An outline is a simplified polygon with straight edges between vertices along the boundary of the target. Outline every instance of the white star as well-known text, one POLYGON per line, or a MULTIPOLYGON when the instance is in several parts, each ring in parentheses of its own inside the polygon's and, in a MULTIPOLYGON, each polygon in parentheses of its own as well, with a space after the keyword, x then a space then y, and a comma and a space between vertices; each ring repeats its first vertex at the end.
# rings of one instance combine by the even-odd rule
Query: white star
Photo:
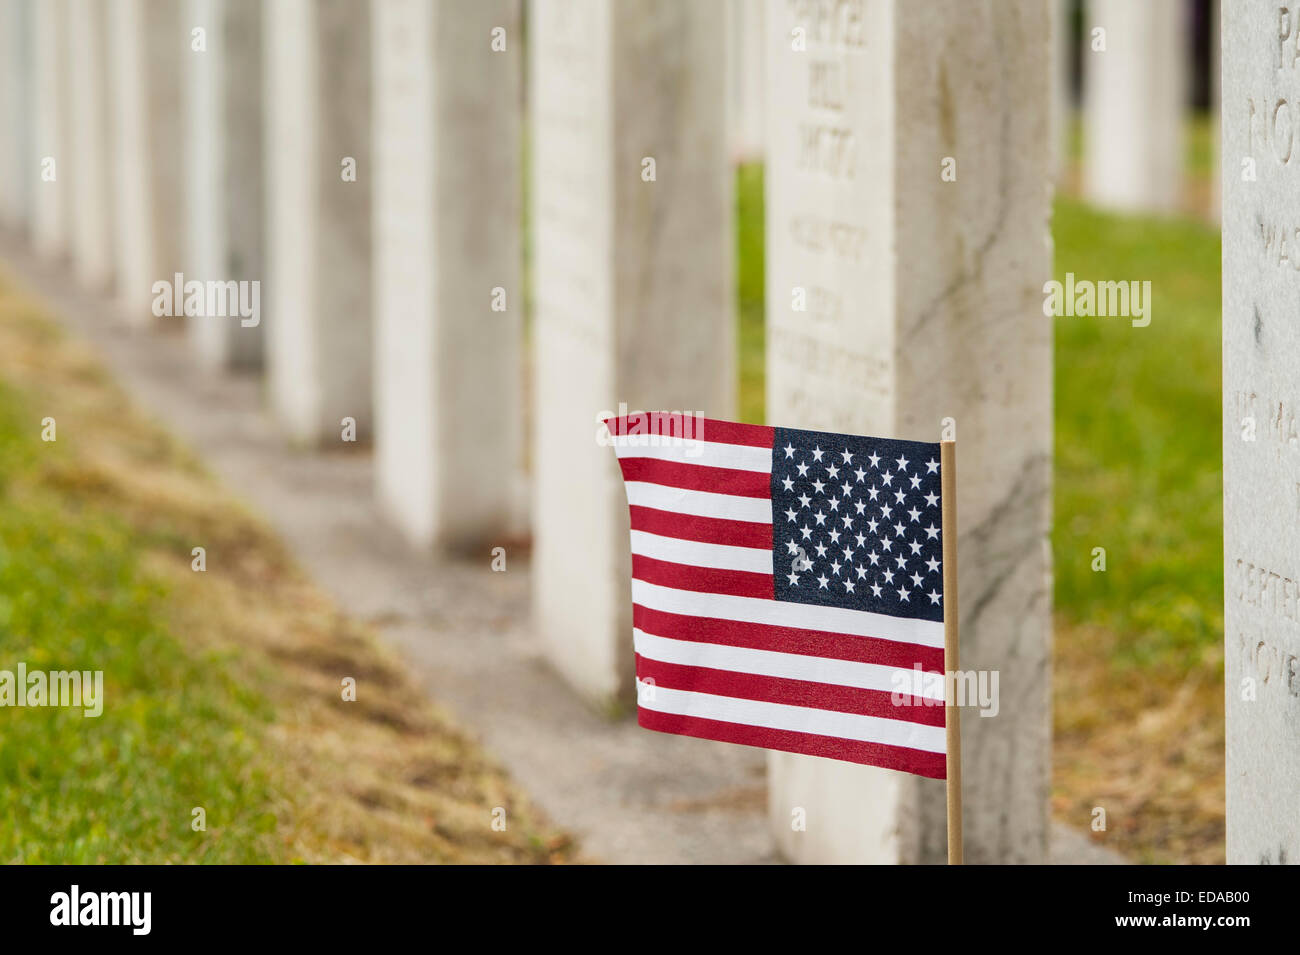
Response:
POLYGON ((806 476, 808 468, 808 464, 800 462, 797 466, 797 468, 801 477, 806 476))
POLYGON ((832 511, 838 511, 839 506, 841 502, 837 499, 829 499, 829 505, 832 511))
POLYGON ((872 501, 876 501, 880 489, 875 487, 870 487, 866 490, 872 501))
POLYGON ((879 457, 873 452, 869 457, 870 462, 872 468, 878 468, 879 457))
POLYGON ((911 487, 914 489, 919 489, 921 482, 921 477, 913 475, 909 479, 911 483, 911 487))
POLYGON ((927 539, 937 539, 939 533, 939 529, 934 527, 932 523, 924 529, 927 535, 927 539))
POLYGON ((893 475, 886 472, 882 475, 882 479, 883 485, 892 487, 892 483, 893 475))
POLYGON ((797 555, 799 549, 797 543, 793 541, 787 542, 788 552, 792 555, 797 555))
POLYGON ((854 583, 850 580, 847 579, 843 581, 846 591, 850 593, 854 592, 854 583))
POLYGON ((855 569, 859 579, 865 579, 867 569, 864 565, 860 567, 856 567, 855 569))
POLYGON ((876 533, 878 525, 878 522, 874 519, 869 519, 867 526, 871 533, 876 533))
POLYGON ((906 570, 907 561, 906 557, 901 554, 895 558, 897 566, 901 569, 906 570))
POLYGON ((787 575, 789 582, 792 586, 797 586, 798 582, 798 575, 792 572, 787 575))
POLYGON ((851 560, 852 556, 852 546, 850 545, 844 548, 843 552, 846 562, 851 560))
POLYGON ((872 583, 871 586, 873 596, 878 598, 881 596, 882 588, 877 584, 872 583))
POLYGON ((941 594, 937 592, 933 591, 927 595, 934 605, 938 605, 940 601, 941 594))
POLYGON ((811 539, 811 529, 805 526, 800 528, 803 540, 807 540, 811 539))
POLYGON ((823 452, 819 446, 814 449, 812 453, 816 461, 820 462, 822 457, 823 452))
POLYGON ((853 520, 852 515, 847 515, 847 514, 843 516, 843 524, 846 529, 851 529, 853 520))
POLYGON ((935 558, 931 558, 926 561, 929 572, 938 572, 941 562, 935 558))
POLYGON ((910 578, 915 586, 919 588, 922 583, 922 578, 920 574, 914 571, 910 578))
POLYGON ((826 516, 820 509, 814 517, 818 526, 824 525, 825 520, 826 516))
POLYGON ((813 487, 816 493, 820 494, 823 493, 824 483, 819 480, 813 482, 813 487))
POLYGON ((794 453, 794 449, 793 445, 788 443, 784 449, 787 459, 791 459, 794 453))
POLYGON ((848 498, 851 497, 852 488, 850 484, 846 482, 841 487, 844 497, 848 498))
POLYGON ((884 504, 881 509, 882 516, 887 519, 892 515, 892 506, 888 504, 884 504))
POLYGON ((882 537, 880 542, 882 549, 888 552, 892 552, 892 542, 888 539, 882 537))
POLYGON ((834 574, 838 576, 842 565, 836 560, 831 564, 831 568, 834 574))
POLYGON ((852 460, 853 456, 847 448, 842 452, 841 452, 843 460, 845 464, 852 464, 852 460))
POLYGON ((893 572, 887 569, 883 572, 882 576, 886 583, 890 585, 893 581, 893 572))
POLYGON ((927 473, 937 473, 939 468, 940 464, 932 459, 926 463, 927 473))
POLYGON ((789 478, 782 478, 784 491, 793 491, 793 480, 789 478))
POLYGON ((900 522, 893 525, 896 532, 896 537, 902 537, 905 530, 905 526, 900 522))
POLYGON ((929 506, 936 506, 938 503, 938 496, 932 493, 930 493, 924 496, 928 507, 929 506))
POLYGON ((895 492, 895 498, 897 503, 901 504, 905 502, 905 492, 901 489, 895 492))
POLYGON ((806 508, 809 506, 811 499, 805 494, 800 494, 799 500, 802 508, 806 508))
POLYGON ((858 546, 864 546, 866 538, 861 532, 856 535, 856 541, 858 546))
POLYGON ((839 472, 839 468, 833 464, 828 467, 828 476, 832 478, 836 478, 839 472))
POLYGON ((793 522, 796 520, 797 514, 791 507, 785 512, 788 518, 788 522, 793 522))
POLYGON ((819 589, 827 589, 828 579, 823 574, 817 578, 819 583, 819 589))
POLYGON ((805 557, 802 561, 798 569, 802 571, 809 571, 814 568, 811 560, 805 557))
POLYGON ((879 563, 879 556, 876 551, 872 550, 867 556, 873 566, 877 566, 879 563))
POLYGON ((857 482, 861 483, 864 479, 866 475, 865 471, 859 467, 855 472, 857 482))
POLYGON ((910 592, 903 588, 899 588, 898 591, 901 600, 905 602, 909 602, 909 596, 910 592))
POLYGON ((854 504, 857 514, 861 515, 865 513, 866 506, 864 501, 855 501, 854 504))
POLYGON ((920 511, 914 507, 908 510, 907 512, 913 522, 917 522, 919 519, 920 511))
POLYGON ((920 543, 916 541, 909 541, 908 543, 913 555, 916 555, 920 553, 922 549, 920 543))
POLYGON ((834 543, 838 543, 840 532, 837 530, 832 530, 829 534, 830 540, 834 543))
POLYGON ((900 456, 900 458, 896 460, 898 464, 898 471, 906 471, 908 463, 909 463, 905 456, 900 456))
POLYGON ((818 557, 824 557, 826 553, 827 549, 824 544, 817 544, 816 549, 818 557))

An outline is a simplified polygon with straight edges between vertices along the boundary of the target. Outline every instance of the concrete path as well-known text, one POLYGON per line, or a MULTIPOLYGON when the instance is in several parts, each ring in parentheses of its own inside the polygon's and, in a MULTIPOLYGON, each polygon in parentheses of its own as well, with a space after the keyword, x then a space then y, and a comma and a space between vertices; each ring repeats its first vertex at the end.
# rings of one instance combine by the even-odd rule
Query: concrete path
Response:
MULTIPOLYGON (((577 835, 587 858, 616 863, 765 863, 778 861, 765 824, 764 754, 758 750, 643 731, 631 720, 610 722, 578 702, 540 658, 529 628, 529 570, 526 560, 510 555, 505 574, 490 571, 490 554, 473 563, 438 560, 408 548, 385 522, 373 500, 371 458, 363 451, 290 450, 264 412, 257 378, 202 375, 191 359, 179 318, 172 329, 151 333, 130 330, 104 299, 88 295, 73 285, 70 270, 37 260, 13 237, 0 234, 0 261, 45 302, 71 332, 91 342, 140 407, 189 444, 221 479, 274 527, 317 581, 350 614, 368 621, 409 660, 413 677, 493 754, 558 824, 577 835)), ((1080 834, 1058 826, 1053 830, 1052 862, 1105 864, 1124 861, 1080 834)))

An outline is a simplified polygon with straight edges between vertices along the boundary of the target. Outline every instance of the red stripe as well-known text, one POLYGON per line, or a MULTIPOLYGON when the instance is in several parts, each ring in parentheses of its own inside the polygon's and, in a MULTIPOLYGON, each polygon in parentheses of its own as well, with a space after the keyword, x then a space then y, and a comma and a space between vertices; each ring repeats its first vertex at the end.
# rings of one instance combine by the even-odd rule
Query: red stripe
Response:
POLYGON ((664 414, 664 419, 649 419, 634 416, 612 417, 604 420, 611 434, 620 435, 632 433, 643 434, 676 435, 693 439, 718 443, 771 448, 775 431, 772 427, 723 421, 715 419, 699 419, 691 415, 683 415, 678 418, 664 414))
POLYGON ((882 744, 740 724, 660 712, 638 707, 638 724, 649 729, 669 733, 788 752, 825 757, 896 770, 938 779, 946 778, 946 759, 944 754, 882 744))
POLYGON ((774 581, 772 575, 751 572, 697 567, 632 554, 632 577, 645 582, 675 589, 774 600, 774 581))
POLYGON ((682 514, 641 506, 630 506, 631 528, 663 536, 708 543, 764 549, 771 549, 773 545, 772 525, 682 514))
POLYGON ((876 690, 658 661, 636 654, 636 673, 639 680, 651 679, 659 687, 855 714, 933 726, 945 726, 945 708, 942 701, 930 701, 908 694, 895 704, 891 691, 876 690))
POLYGON ((765 499, 770 496, 770 473, 707 466, 648 457, 620 457, 619 462, 625 481, 642 481, 671 487, 753 498, 765 499))
POLYGON ((650 635, 714 644, 775 651, 910 669, 918 662, 926 672, 944 673, 944 649, 868 637, 669 613, 633 604, 633 622, 635 627, 650 635))

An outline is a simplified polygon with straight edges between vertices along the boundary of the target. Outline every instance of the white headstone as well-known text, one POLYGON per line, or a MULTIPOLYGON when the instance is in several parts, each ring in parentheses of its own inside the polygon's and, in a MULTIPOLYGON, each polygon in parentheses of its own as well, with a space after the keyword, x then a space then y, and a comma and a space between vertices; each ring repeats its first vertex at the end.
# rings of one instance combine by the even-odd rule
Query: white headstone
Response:
POLYGON ((90 287, 103 290, 110 285, 113 274, 113 244, 112 225, 113 181, 109 135, 111 115, 107 38, 107 10, 101 0, 67 0, 69 7, 70 51, 66 72, 70 88, 72 116, 70 147, 67 172, 71 181, 71 244, 75 269, 80 279, 90 287))
POLYGON ((1186 88, 1189 5, 1183 0, 1090 0, 1086 9, 1083 63, 1084 82, 1085 150, 1084 186, 1087 196, 1097 204, 1123 210, 1173 211, 1181 199, 1186 88))
POLYGON ((36 250, 46 256, 62 256, 70 249, 72 205, 71 198, 72 165, 71 134, 72 118, 67 66, 69 50, 68 10, 66 0, 49 0, 33 5, 31 20, 34 70, 32 155, 26 172, 32 182, 32 237, 36 250))
POLYGON ((116 292, 125 315, 130 323, 145 327, 153 322, 154 282, 170 282, 183 268, 183 160, 180 92, 182 56, 188 47, 188 33, 181 21, 180 6, 170 0, 113 0, 108 9, 109 62, 113 104, 111 124, 116 292))
POLYGON ((378 494, 389 514, 413 542, 465 548, 500 539, 511 522, 522 446, 520 340, 522 329, 520 159, 522 37, 519 0, 486 0, 471 4, 432 4, 422 0, 398 0, 374 6, 375 130, 375 445, 378 494))
POLYGON ((266 171, 268 295, 267 364, 272 405, 290 437, 301 442, 340 441, 344 435, 343 419, 352 419, 361 438, 369 433, 371 417, 371 192, 374 173, 370 159, 370 5, 339 0, 285 0, 265 6, 264 61, 267 117, 265 151, 266 171))
POLYGON ((33 149, 31 141, 32 119, 31 0, 0 0, 0 118, 5 134, 0 140, 0 222, 13 230, 25 229, 29 221, 31 201, 38 181, 32 159, 33 149))
POLYGON ((594 701, 630 693, 633 685, 628 510, 614 453, 598 443, 598 414, 626 403, 630 409, 692 410, 723 419, 732 413, 735 398, 731 204, 725 105, 725 6, 684 0, 590 0, 563 4, 537 0, 530 6, 535 300, 534 505, 534 605, 547 656, 580 692, 594 701))
POLYGON ((200 36, 191 35, 185 58, 186 279, 203 282, 238 283, 234 288, 243 296, 237 309, 214 297, 213 308, 187 318, 188 330, 200 363, 206 368, 257 367, 262 362, 264 318, 262 313, 265 227, 263 165, 262 13, 260 0, 188 0, 186 23, 190 30, 203 30, 200 36))
POLYGON ((731 147, 733 161, 741 162, 761 161, 764 153, 764 112, 765 68, 763 55, 764 45, 764 0, 726 0, 728 19, 728 117, 732 140, 731 147))
MULTIPOLYGON (((1051 465, 1051 322, 1043 317, 1041 288, 1051 273, 1049 220, 1050 134, 1049 11, 1040 0, 955 5, 938 0, 846 4, 827 17, 824 8, 772 0, 768 7, 767 326, 767 417, 775 425, 934 441, 951 417, 958 449, 961 574, 961 662, 964 669, 1000 671, 1000 713, 988 719, 967 711, 963 720, 965 852, 967 862, 1040 862, 1045 859, 1050 742, 1050 579, 1048 541, 1051 465)), ((769 812, 774 835, 785 856, 801 862, 938 862, 946 858, 945 791, 942 781, 812 757, 773 752, 769 759, 769 812)))
POLYGON ((1227 861, 1231 864, 1300 863, 1300 597, 1300 332, 1294 317, 1300 285, 1300 101, 1300 9, 1262 0, 1236 0, 1223 5, 1222 36, 1223 412, 1227 861))

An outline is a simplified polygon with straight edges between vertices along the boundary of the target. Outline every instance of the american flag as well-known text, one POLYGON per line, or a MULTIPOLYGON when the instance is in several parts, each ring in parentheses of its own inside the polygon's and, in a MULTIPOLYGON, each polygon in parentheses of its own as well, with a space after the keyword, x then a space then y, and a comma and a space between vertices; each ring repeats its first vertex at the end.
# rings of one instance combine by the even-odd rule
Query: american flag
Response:
POLYGON ((622 472, 631 516, 633 625, 640 725, 659 731, 869 764, 936 778, 945 778, 944 649, 940 448, 938 444, 749 425, 669 414, 632 414, 606 419, 622 472))

